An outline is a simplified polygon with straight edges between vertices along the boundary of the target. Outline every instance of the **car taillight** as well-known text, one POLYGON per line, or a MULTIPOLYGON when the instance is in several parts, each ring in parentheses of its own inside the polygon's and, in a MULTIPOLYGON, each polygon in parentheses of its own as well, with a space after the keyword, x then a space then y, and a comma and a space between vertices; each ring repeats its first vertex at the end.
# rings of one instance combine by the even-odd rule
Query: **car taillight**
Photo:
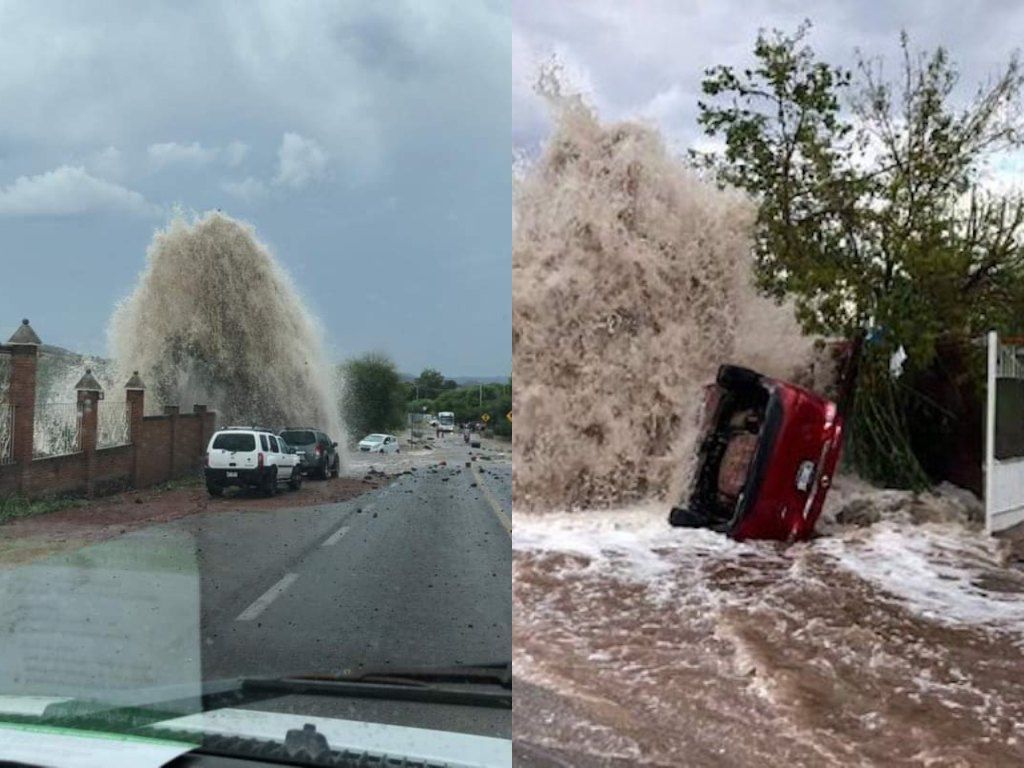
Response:
POLYGON ((316 453, 319 455, 323 453, 323 446, 319 445, 316 445, 316 453))
POLYGON ((825 408, 825 428, 828 429, 834 424, 837 413, 837 408, 835 404, 831 402, 828 402, 825 408))
POLYGON ((263 452, 259 452, 258 455, 258 468, 263 468, 264 466, 264 456, 263 452))
POLYGON ((210 465, 210 457, 208 451, 204 456, 204 467, 208 468, 210 465))

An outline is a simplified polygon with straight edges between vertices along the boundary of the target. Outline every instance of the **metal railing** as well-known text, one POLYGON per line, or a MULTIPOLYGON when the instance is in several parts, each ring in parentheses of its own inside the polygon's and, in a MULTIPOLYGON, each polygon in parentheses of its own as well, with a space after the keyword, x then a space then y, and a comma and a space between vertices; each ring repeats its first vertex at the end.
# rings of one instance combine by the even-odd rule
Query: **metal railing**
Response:
POLYGON ((99 404, 97 431, 97 448, 103 448, 127 445, 131 443, 131 426, 129 405, 126 400, 104 401, 99 404))
POLYGON ((77 402, 48 402, 36 405, 33 429, 33 457, 38 458, 71 454, 81 452, 82 448, 82 415, 77 402))
POLYGON ((996 376, 999 378, 1005 378, 1020 379, 1024 378, 1024 347, 1006 344, 999 346, 997 354, 996 365, 996 376))
POLYGON ((11 361, 10 354, 0 350, 0 404, 7 399, 10 385, 11 369, 11 361))
POLYGON ((14 431, 15 407, 8 403, 0 402, 0 465, 13 463, 14 459, 13 451, 14 431))

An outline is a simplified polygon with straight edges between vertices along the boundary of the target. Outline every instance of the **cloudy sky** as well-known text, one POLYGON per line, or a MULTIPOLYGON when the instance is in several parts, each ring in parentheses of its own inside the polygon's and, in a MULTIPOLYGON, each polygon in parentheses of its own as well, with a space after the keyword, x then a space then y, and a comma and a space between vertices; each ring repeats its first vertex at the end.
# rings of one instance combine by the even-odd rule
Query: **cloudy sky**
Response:
MULTIPOLYGON (((681 149, 695 145, 702 138, 695 119, 703 70, 717 64, 743 65, 752 59, 751 52, 759 27, 793 31, 805 17, 813 22, 809 43, 827 61, 852 67, 857 47, 868 56, 884 56, 892 72, 898 62, 899 31, 906 28, 915 47, 946 46, 961 69, 964 95, 1006 63, 1014 49, 1024 44, 1024 3, 1014 0, 922 0, 916 3, 897 0, 822 0, 816 3, 787 0, 604 0, 516 0, 513 15, 513 144, 519 149, 534 154, 550 128, 544 105, 531 91, 539 63, 556 57, 573 87, 582 91, 605 119, 642 118, 656 123, 672 144, 681 149)), ((999 171, 1015 178, 1024 165, 1019 159, 1003 158, 999 171)))
POLYGON ((106 323, 115 302, 131 291, 153 233, 176 207, 192 212, 217 208, 251 222, 274 251, 324 324, 334 357, 372 350, 389 352, 402 370, 416 372, 430 364, 450 375, 502 375, 511 366, 510 231, 511 182, 509 173, 511 21, 508 0, 348 2, 0 2, 0 332, 6 337, 26 315, 44 341, 86 352, 104 353, 106 323))

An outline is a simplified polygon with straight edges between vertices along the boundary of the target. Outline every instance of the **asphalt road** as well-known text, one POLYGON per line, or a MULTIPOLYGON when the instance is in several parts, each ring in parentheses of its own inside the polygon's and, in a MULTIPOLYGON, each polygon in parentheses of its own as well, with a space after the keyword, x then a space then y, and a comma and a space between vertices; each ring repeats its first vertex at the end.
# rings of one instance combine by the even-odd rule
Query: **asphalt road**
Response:
POLYGON ((347 502, 303 509, 206 513, 172 523, 196 541, 201 599, 200 623, 202 675, 205 680, 237 676, 335 673, 346 669, 479 663, 511 660, 511 618, 510 463, 477 461, 477 469, 465 468, 467 450, 452 444, 436 457, 449 461, 446 467, 421 467, 386 486, 347 502))

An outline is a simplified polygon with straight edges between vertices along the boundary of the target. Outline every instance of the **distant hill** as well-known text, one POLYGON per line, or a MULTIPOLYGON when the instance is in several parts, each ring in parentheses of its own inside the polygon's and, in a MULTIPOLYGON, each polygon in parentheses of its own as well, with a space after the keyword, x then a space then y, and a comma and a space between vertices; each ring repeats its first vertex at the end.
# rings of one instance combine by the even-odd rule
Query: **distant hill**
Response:
POLYGON ((40 354, 45 354, 62 357, 70 357, 78 359, 83 359, 85 356, 79 353, 57 346, 46 344, 42 344, 39 348, 40 354))

